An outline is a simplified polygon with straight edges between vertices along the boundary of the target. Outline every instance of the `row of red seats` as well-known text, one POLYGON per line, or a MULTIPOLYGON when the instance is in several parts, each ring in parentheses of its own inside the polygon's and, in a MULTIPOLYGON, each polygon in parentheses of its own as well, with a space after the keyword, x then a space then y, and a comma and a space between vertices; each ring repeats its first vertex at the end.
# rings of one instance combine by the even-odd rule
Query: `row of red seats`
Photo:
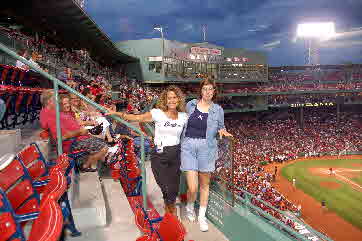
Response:
MULTIPOLYGON (((119 169, 114 169, 113 174, 114 178, 121 180, 122 186, 127 196, 128 197, 133 196, 137 196, 141 195, 141 191, 142 181, 141 171, 137 157, 135 153, 135 148, 134 144, 131 139, 125 146, 125 148, 119 148, 118 154, 117 152, 115 157, 118 157, 119 169)), ((117 144, 122 146, 122 143, 117 144)))
POLYGON ((29 220, 33 220, 29 240, 58 240, 62 233, 63 229, 63 225, 71 231, 74 236, 81 235, 76 232, 67 195, 67 190, 71 180, 69 176, 70 172, 74 166, 74 161, 64 154, 58 157, 55 163, 50 163, 45 160, 37 145, 34 143, 27 147, 17 155, 8 156, 7 160, 3 160, 0 166, 0 187, 2 194, 2 201, 8 203, 0 211, 0 226, 4 226, 7 235, 1 235, 0 241, 11 240, 25 240, 25 236, 23 232, 22 228, 29 220))
POLYGON ((0 85, 0 98, 3 99, 6 105, 6 110, 3 118, 0 122, 1 126, 1 129, 5 129, 14 128, 19 125, 23 125, 29 122, 33 122, 38 118, 40 111, 41 107, 40 96, 44 89, 38 88, 18 87, 7 85, 0 85))
POLYGON ((185 229, 180 221, 173 214, 167 213, 162 218, 152 204, 152 203, 148 198, 147 203, 148 207, 147 211, 143 206, 143 199, 141 187, 142 185, 142 180, 141 171, 135 150, 134 142, 131 139, 127 144, 123 146, 122 141, 118 143, 119 147, 114 159, 109 162, 112 172, 112 176, 115 180, 120 181, 124 191, 126 194, 130 205, 135 215, 135 223, 143 235, 136 241, 183 241, 186 234, 185 229))
POLYGON ((47 80, 38 80, 39 76, 34 76, 37 74, 32 71, 26 70, 10 65, 6 65, 0 64, 0 97, 6 104, 6 111, 2 120, 0 120, 0 129, 5 129, 14 128, 18 125, 23 125, 29 122, 33 122, 38 118, 41 107, 40 98, 41 93, 45 88, 38 88, 41 83, 47 80))
POLYGON ((19 68, 15 66, 10 65, 6 65, 0 64, 0 81, 1 85, 23 86, 34 87, 35 87, 36 82, 30 75, 30 71, 19 68))

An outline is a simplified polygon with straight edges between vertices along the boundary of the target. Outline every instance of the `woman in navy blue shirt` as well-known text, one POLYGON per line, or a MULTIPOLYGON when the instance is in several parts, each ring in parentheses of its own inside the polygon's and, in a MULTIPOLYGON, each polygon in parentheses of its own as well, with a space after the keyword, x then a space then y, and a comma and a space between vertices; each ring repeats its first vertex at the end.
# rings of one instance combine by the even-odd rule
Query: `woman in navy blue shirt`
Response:
POLYGON ((199 181, 200 185, 200 205, 198 221, 200 226, 200 231, 208 231, 208 226, 205 215, 208 201, 209 191, 210 174, 215 170, 215 162, 218 157, 218 147, 216 137, 219 133, 221 139, 224 136, 232 136, 226 130, 224 124, 224 112, 221 106, 212 102, 216 97, 216 84, 205 78, 200 84, 200 95, 199 99, 194 99, 187 103, 186 110, 189 116, 187 125, 184 131, 181 146, 181 170, 185 172, 188 189, 187 195, 188 201, 186 208, 187 212, 187 218, 193 223, 196 219, 194 208, 194 203, 196 198, 199 181))

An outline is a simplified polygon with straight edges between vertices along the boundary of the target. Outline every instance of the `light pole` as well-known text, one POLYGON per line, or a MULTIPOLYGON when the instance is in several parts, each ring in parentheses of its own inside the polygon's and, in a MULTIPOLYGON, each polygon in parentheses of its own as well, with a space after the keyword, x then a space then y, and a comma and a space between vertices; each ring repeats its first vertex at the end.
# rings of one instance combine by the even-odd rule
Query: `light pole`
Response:
POLYGON ((160 27, 155 27, 154 30, 156 30, 160 32, 161 33, 162 43, 162 55, 161 70, 161 74, 163 77, 164 79, 165 75, 164 60, 165 50, 164 37, 163 33, 163 29, 160 25, 160 27))
POLYGON ((305 56, 305 64, 310 66, 315 65, 320 65, 319 54, 320 41, 324 41, 334 37, 336 35, 335 31, 335 27, 333 22, 320 22, 318 23, 308 23, 298 24, 297 29, 297 37, 303 38, 306 42, 307 46, 307 50, 305 56))

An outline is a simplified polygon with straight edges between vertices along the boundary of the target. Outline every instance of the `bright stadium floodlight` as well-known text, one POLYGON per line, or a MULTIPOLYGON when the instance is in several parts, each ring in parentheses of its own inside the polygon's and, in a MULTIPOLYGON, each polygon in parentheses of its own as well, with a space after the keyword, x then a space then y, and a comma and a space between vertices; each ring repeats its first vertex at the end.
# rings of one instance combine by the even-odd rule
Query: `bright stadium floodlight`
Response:
POLYGON ((161 32, 162 30, 162 28, 158 27, 156 27, 153 29, 161 32))
POLYGON ((335 36, 335 26, 333 22, 323 22, 319 23, 310 23, 298 24, 297 31, 297 37, 306 38, 315 38, 321 40, 325 40, 335 36))
POLYGON ((165 73, 164 59, 165 51, 165 43, 164 39, 163 28, 160 26, 157 27, 154 27, 154 30, 156 30, 160 32, 161 33, 162 45, 162 55, 161 70, 161 74, 164 79, 165 73))
POLYGON ((305 40, 307 50, 305 56, 305 64, 310 65, 319 65, 319 42, 322 41, 327 40, 334 37, 336 33, 335 32, 335 26, 333 22, 321 22, 317 23, 308 23, 298 24, 297 29, 297 38, 301 38, 305 40))

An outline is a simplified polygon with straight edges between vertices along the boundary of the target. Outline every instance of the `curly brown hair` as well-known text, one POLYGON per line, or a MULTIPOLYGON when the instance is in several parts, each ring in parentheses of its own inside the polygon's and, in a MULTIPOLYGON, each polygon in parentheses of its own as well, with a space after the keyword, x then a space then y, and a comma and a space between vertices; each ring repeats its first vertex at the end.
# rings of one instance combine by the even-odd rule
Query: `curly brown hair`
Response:
POLYGON ((179 99, 179 101, 177 107, 177 111, 180 112, 185 112, 185 97, 181 89, 178 87, 174 85, 170 85, 164 90, 162 92, 159 96, 156 106, 156 108, 158 108, 165 112, 166 112, 168 108, 167 105, 167 93, 171 91, 174 92, 179 99))
POLYGON ((216 83, 214 80, 207 78, 206 78, 200 82, 199 91, 198 89, 198 94, 200 101, 202 98, 202 88, 206 85, 212 85, 214 89, 214 92, 212 100, 213 101, 217 100, 218 91, 216 83))

